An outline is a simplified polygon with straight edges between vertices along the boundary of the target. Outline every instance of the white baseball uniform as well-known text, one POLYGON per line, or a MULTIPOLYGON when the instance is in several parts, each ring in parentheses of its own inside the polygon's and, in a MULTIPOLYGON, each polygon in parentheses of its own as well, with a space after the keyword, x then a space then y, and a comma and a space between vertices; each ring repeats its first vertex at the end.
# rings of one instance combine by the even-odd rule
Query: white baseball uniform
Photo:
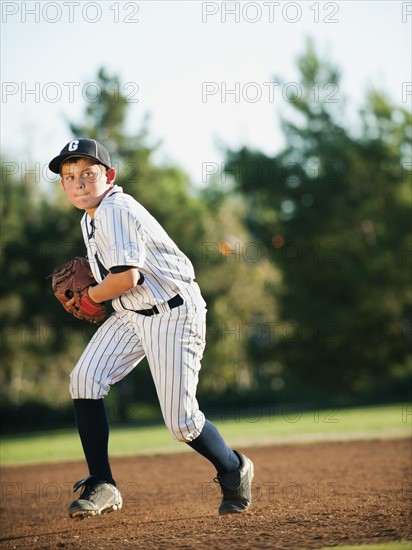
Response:
POLYGON ((127 266, 137 267, 142 276, 138 286, 111 300, 115 312, 98 329, 83 353, 70 376, 70 391, 73 399, 100 399, 107 395, 111 385, 123 379, 146 356, 151 370, 165 423, 176 439, 180 441, 192 441, 201 433, 205 420, 196 400, 196 391, 205 341, 205 329, 206 305, 197 285, 192 264, 149 212, 131 196, 124 193, 122 188, 115 185, 104 198, 95 212, 93 220, 85 212, 81 224, 88 257, 96 281, 100 283, 110 270, 127 266), (155 313, 149 315, 136 312, 143 310, 152 313, 155 306, 155 313))

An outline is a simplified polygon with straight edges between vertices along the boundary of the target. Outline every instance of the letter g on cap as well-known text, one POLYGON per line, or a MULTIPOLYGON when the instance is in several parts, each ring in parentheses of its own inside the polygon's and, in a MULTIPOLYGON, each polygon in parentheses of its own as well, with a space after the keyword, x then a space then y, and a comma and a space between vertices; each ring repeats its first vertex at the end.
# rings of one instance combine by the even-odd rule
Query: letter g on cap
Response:
POLYGON ((79 140, 75 139, 77 140, 73 140, 69 143, 68 150, 72 152, 77 150, 79 144, 79 140))

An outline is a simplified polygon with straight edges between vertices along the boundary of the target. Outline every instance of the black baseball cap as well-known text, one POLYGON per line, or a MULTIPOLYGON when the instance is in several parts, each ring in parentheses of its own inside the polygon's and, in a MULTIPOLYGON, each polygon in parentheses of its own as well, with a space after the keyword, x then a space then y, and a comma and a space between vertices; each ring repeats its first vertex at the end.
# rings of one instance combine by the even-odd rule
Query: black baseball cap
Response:
POLYGON ((97 161, 98 164, 101 164, 108 168, 111 167, 110 155, 106 148, 94 139, 88 139, 82 138, 80 139, 73 139, 62 149, 59 155, 52 159, 49 165, 49 169, 54 173, 59 174, 62 163, 70 157, 87 157, 97 161))

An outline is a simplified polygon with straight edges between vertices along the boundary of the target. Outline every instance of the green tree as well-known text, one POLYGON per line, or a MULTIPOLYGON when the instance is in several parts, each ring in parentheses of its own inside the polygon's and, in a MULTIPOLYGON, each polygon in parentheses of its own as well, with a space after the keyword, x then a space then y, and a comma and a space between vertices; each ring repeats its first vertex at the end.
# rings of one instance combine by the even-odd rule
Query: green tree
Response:
POLYGON ((205 193, 208 197, 209 212, 205 219, 205 239, 203 243, 203 266, 198 271, 198 280, 208 306, 207 329, 206 367, 201 378, 200 394, 211 401, 222 399, 226 402, 241 402, 259 400, 262 393, 268 394, 272 380, 262 375, 264 369, 268 370, 269 358, 267 357, 261 362, 254 351, 255 346, 267 348, 273 340, 273 325, 276 308, 275 299, 268 291, 268 285, 275 284, 279 275, 264 255, 261 246, 256 246, 242 220, 245 210, 244 202, 229 194, 221 193, 217 199, 209 187, 205 193))
POLYGON ((245 221, 258 242, 266 246, 269 255, 282 274, 282 283, 275 289, 282 323, 279 327, 277 345, 270 351, 283 365, 286 387, 295 389, 303 397, 352 399, 374 393, 383 397, 386 391, 392 398, 407 395, 400 389, 411 372, 410 351, 407 335, 412 296, 409 284, 411 235, 410 225, 410 180, 411 116, 406 110, 394 106, 379 92, 371 91, 361 112, 357 131, 350 131, 342 122, 346 114, 338 71, 328 63, 319 60, 310 42, 306 52, 298 61, 301 76, 299 91, 290 100, 291 112, 289 120, 281 121, 288 146, 273 158, 245 148, 227 153, 227 172, 240 174, 233 184, 244 198, 246 206, 245 221), (327 91, 325 95, 314 96, 314 90, 327 91))

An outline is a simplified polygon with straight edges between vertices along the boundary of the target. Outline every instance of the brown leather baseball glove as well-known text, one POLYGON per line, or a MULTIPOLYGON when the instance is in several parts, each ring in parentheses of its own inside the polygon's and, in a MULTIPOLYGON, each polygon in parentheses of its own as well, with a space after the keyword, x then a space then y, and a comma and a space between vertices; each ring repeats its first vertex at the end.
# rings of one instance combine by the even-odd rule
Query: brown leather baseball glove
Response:
POLYGON ((104 304, 94 302, 90 297, 88 293, 88 288, 93 285, 97 284, 92 273, 88 260, 85 258, 76 257, 76 258, 55 269, 49 277, 52 277, 52 288, 55 295, 58 300, 66 310, 74 316, 80 319, 84 319, 92 323, 101 323, 107 318, 108 314, 104 304), (74 298, 73 305, 66 306, 66 303, 74 298))

